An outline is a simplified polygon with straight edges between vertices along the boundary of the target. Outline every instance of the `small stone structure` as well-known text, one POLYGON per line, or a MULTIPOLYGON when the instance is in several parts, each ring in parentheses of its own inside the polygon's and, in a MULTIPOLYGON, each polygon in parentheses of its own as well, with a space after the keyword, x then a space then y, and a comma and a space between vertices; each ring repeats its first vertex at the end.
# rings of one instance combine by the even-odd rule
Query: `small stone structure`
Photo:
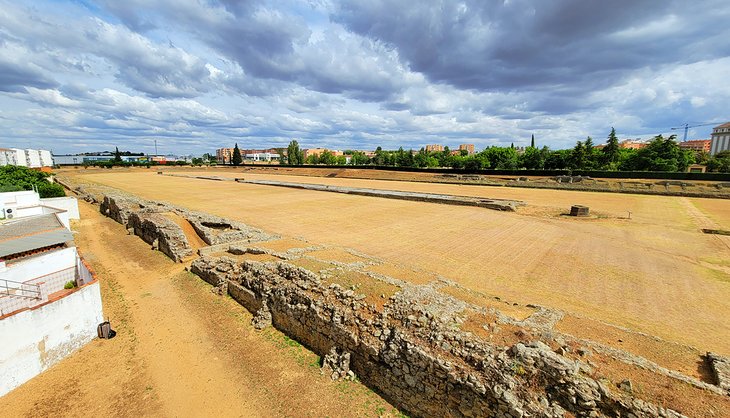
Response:
POLYGON ((571 205, 570 216, 582 217, 585 217, 589 216, 589 209, 587 206, 579 205, 573 205, 572 207, 571 205))
POLYGON ((708 352, 707 355, 714 377, 718 386, 727 391, 730 396, 730 358, 725 357, 718 354, 708 352))

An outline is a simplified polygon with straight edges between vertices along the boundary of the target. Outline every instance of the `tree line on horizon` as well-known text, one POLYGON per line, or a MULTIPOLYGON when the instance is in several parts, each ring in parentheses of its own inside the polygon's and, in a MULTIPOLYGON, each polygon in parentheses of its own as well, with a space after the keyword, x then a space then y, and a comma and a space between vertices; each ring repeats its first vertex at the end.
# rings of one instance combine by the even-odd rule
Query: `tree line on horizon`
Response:
MULTIPOLYGON (((417 151, 406 150, 402 147, 395 151, 377 148, 371 158, 361 151, 345 150, 344 154, 350 155, 349 165, 367 165, 401 167, 428 168, 436 167, 473 170, 538 170, 617 171, 650 171, 683 172, 692 164, 705 164, 710 172, 730 172, 730 151, 725 151, 712 156, 705 152, 681 149, 674 134, 668 137, 657 135, 644 147, 639 149, 621 148, 613 127, 605 145, 599 148, 595 146, 590 136, 583 141, 578 141, 572 149, 552 150, 546 146, 538 148, 533 135, 530 146, 520 152, 512 145, 508 147, 492 146, 470 156, 465 149, 454 155, 448 147, 441 151, 428 152, 423 148, 417 151)), ((296 140, 292 140, 288 146, 286 156, 282 152, 281 165, 346 165, 346 156, 336 156, 327 150, 318 155, 310 155, 306 159, 296 140)))

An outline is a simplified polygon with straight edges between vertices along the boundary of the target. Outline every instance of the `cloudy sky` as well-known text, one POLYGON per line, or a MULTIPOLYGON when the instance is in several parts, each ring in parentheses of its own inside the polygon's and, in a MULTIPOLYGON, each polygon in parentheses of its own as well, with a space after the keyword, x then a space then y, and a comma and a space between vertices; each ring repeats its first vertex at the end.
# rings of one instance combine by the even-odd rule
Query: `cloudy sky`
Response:
MULTIPOLYGON (((468 0, 464 1, 302 0, 148 0, 0 1, 0 146, 51 149, 57 154, 114 149, 153 152, 156 139, 160 153, 199 154, 236 143, 243 148, 285 146, 293 138, 305 147, 322 146, 339 149, 410 148, 431 144, 526 145, 533 133, 539 144, 563 149, 590 135, 600 144, 614 125, 622 139, 676 133, 674 126, 730 121, 730 4, 725 0, 600 0, 468 0)), ((689 138, 709 138, 710 125, 690 129, 689 138)))

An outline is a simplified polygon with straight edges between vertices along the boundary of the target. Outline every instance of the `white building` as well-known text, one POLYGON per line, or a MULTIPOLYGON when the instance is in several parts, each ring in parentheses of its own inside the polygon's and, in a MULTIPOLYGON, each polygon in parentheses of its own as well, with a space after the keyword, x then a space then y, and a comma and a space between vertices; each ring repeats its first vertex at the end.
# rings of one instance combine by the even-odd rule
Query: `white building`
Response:
POLYGON ((730 122, 714 127, 711 136, 710 155, 714 155, 720 152, 730 150, 730 122))
POLYGON ((9 392, 91 341, 96 335, 96 326, 103 320, 101 298, 98 281, 78 254, 68 224, 69 217, 79 217, 75 198, 39 199, 37 193, 31 192, 0 193, 0 203, 4 220, 0 218, 0 334, 2 341, 0 348, 0 396, 9 392), (48 203, 68 207, 71 211, 50 207, 48 203), (68 289, 63 288, 69 282, 75 285, 68 289))
POLYGON ((14 148, 10 149, 4 148, 0 148, 0 166, 8 165, 23 166, 32 168, 51 167, 54 165, 52 156, 50 152, 46 150, 26 149, 20 149, 14 148))
POLYGON ((266 152, 254 152, 250 153, 244 154, 244 159, 252 161, 268 161, 277 160, 281 157, 278 153, 266 152))

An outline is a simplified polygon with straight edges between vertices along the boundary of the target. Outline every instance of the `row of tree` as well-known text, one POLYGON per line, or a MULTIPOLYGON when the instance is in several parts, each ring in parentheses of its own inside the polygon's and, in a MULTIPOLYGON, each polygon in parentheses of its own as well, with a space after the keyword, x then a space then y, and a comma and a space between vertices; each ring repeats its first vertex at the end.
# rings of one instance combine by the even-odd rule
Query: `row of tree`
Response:
MULTIPOLYGON (((730 172, 730 152, 723 152, 711 157, 706 153, 687 150, 680 148, 675 135, 665 138, 661 135, 654 137, 645 147, 638 149, 620 148, 615 129, 612 129, 604 146, 599 148, 595 146, 591 137, 587 137, 585 141, 578 141, 572 149, 558 150, 551 150, 546 146, 538 149, 533 135, 531 145, 520 152, 512 146, 508 147, 489 147, 477 153, 470 155, 464 150, 454 154, 447 146, 443 151, 430 152, 422 148, 418 151, 399 149, 395 151, 388 151, 378 147, 371 158, 359 151, 344 151, 350 155, 350 165, 369 165, 425 168, 430 167, 449 167, 458 169, 479 170, 486 169, 509 170, 523 169, 536 170, 595 170, 618 171, 661 171, 672 172, 685 171, 690 164, 699 163, 707 165, 708 171, 723 172, 730 172)), ((326 151, 317 156, 312 154, 305 159, 297 141, 291 141, 287 150, 287 155, 281 159, 283 164, 293 165, 312 164, 345 165, 347 158, 343 156, 337 157, 326 151)))

